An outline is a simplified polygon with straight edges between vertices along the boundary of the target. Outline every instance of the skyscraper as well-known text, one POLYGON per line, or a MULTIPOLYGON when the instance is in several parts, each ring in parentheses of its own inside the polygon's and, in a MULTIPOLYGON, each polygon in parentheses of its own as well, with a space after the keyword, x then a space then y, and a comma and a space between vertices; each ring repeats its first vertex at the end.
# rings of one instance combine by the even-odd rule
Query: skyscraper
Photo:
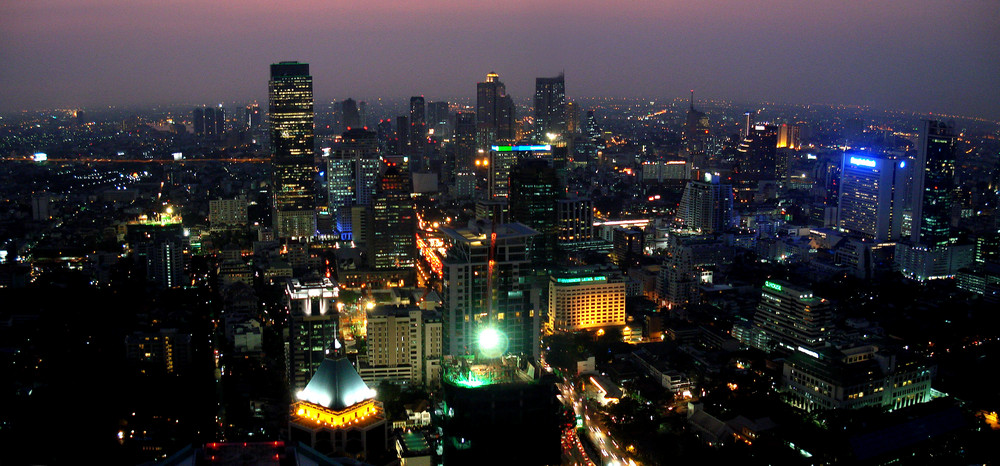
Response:
POLYGON ((527 159, 515 164, 510 173, 509 215, 512 221, 522 223, 542 234, 532 238, 530 254, 534 263, 549 263, 556 261, 556 241, 559 228, 556 211, 556 201, 562 195, 555 169, 544 160, 538 159, 527 159))
POLYGON ((842 162, 838 214, 838 225, 841 229, 861 234, 878 241, 889 241, 898 239, 902 220, 903 205, 906 162, 885 155, 853 152, 843 154, 842 162))
POLYGON ((492 72, 487 75, 486 81, 477 83, 477 146, 482 150, 499 141, 512 141, 515 136, 515 109, 511 97, 507 95, 505 86, 499 79, 498 73, 492 72))
POLYGON ((337 228, 343 238, 347 238, 353 230, 350 209, 354 206, 371 206, 377 184, 380 168, 378 142, 375 133, 359 128, 344 132, 341 141, 332 151, 327 163, 327 181, 329 210, 335 217, 337 228))
POLYGON ((410 98, 410 112, 409 116, 410 132, 410 152, 415 153, 422 153, 427 133, 427 128, 425 110, 425 100, 423 96, 415 96, 410 98))
POLYGON ((738 147, 737 164, 733 177, 737 186, 737 196, 741 203, 749 201, 760 185, 760 181, 775 181, 780 179, 777 172, 778 167, 777 152, 777 128, 769 125, 754 125, 738 147))
POLYGON ((696 110, 693 104, 693 90, 692 90, 689 104, 689 108, 686 115, 686 122, 683 135, 685 144, 689 151, 704 151, 705 141, 709 131, 709 123, 707 115, 703 112, 696 110))
POLYGON ((384 172, 381 177, 373 205, 373 244, 372 251, 374 269, 402 269, 414 267, 416 258, 416 218, 413 202, 410 196, 411 190, 409 177, 395 163, 385 162, 384 172))
POLYGON ((689 181, 684 191, 678 212, 678 217, 687 228, 698 230, 706 234, 722 232, 733 226, 733 192, 731 186, 727 183, 721 183, 718 175, 705 174, 706 181, 689 181))
POLYGON ((942 122, 927 120, 923 124, 918 143, 918 150, 913 173, 913 199, 911 242, 929 246, 946 246, 951 240, 951 212, 954 201, 953 197, 956 158, 954 125, 942 122))
POLYGON ((361 128, 362 126, 360 114, 355 99, 347 98, 341 103, 342 111, 343 123, 345 131, 354 128, 361 128))
POLYGON ((315 233, 314 126, 313 89, 308 64, 295 62, 282 62, 271 65, 271 78, 269 84, 269 114, 271 125, 273 212, 273 225, 278 238, 310 237, 315 233))
POLYGON ((539 141, 548 141, 547 134, 560 134, 566 131, 566 105, 564 76, 561 72, 558 76, 549 78, 542 77, 536 78, 536 83, 534 100, 535 132, 535 139, 539 141))
POLYGON ((444 354, 455 356, 478 353, 476 344, 480 331, 489 328, 496 330, 504 341, 496 346, 502 348, 501 353, 524 354, 536 359, 539 355, 541 310, 530 309, 530 286, 523 280, 529 260, 527 253, 529 239, 539 232, 519 223, 492 225, 487 222, 480 222, 473 226, 459 229, 443 228, 447 250, 443 263, 445 284, 443 320, 444 330, 444 354))

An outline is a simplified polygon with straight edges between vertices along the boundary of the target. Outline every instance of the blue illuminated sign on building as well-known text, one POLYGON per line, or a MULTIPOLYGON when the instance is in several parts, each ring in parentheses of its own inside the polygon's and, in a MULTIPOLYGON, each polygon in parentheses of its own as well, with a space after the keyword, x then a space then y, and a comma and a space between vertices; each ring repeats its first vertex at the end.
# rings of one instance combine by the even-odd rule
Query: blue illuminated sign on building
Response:
POLYGON ((494 151, 499 152, 522 151, 547 151, 551 150, 551 145, 525 145, 505 146, 501 146, 495 145, 490 147, 494 151))
POLYGON ((873 168, 877 166, 876 160, 872 159, 857 157, 850 157, 850 163, 854 165, 862 166, 866 167, 873 168))

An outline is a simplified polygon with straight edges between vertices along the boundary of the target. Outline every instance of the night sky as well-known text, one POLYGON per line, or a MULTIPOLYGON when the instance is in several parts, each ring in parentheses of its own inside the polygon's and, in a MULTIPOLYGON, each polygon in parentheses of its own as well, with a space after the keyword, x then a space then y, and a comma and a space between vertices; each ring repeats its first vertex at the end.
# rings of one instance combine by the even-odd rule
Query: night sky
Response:
POLYGON ((474 83, 495 69, 516 99, 529 97, 536 76, 551 76, 565 70, 568 96, 680 97, 693 87, 700 98, 797 103, 839 103, 1000 119, 1000 0, 751 1, 711 0, 540 1, 536 0, 475 1, 465 0, 404 1, 369 0, 219 1, 2 0, 0 6, 0 111, 62 107, 265 100, 269 64, 283 59, 310 62, 318 99, 396 97, 423 94, 429 98, 474 97, 474 83))

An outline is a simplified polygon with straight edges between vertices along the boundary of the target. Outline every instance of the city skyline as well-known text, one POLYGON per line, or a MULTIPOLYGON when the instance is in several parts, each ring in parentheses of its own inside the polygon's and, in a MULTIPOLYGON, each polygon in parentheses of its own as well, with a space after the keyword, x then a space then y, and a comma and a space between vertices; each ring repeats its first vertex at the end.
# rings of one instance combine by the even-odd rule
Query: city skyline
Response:
POLYGON ((982 58, 1000 53, 1000 34, 994 26, 997 13, 988 2, 966 2, 944 10, 927 2, 885 2, 875 5, 810 5, 809 9, 781 0, 755 5, 659 3, 623 7, 603 4, 578 5, 552 1, 535 9, 516 2, 499 14, 480 6, 441 1, 405 6, 369 2, 362 6, 303 3, 278 9, 262 4, 236 6, 228 3, 167 5, 131 4, 123 8, 110 2, 71 3, 53 1, 1 6, 0 55, 7 65, 0 73, 0 85, 8 92, 0 111, 61 107, 126 106, 178 102, 205 102, 262 99, 266 91, 259 78, 262 65, 289 59, 313 64, 317 97, 382 96, 472 96, 471 86, 489 71, 499 72, 516 102, 532 96, 534 78, 565 72, 570 82, 567 97, 608 96, 661 98, 679 96, 694 86, 700 97, 728 100, 866 105, 912 111, 1000 118, 1000 98, 990 92, 991 84, 1000 81, 1000 65, 982 58), (187 14, 191 6, 198 6, 199 15, 187 14), (298 31, 331 31, 296 35, 298 31))

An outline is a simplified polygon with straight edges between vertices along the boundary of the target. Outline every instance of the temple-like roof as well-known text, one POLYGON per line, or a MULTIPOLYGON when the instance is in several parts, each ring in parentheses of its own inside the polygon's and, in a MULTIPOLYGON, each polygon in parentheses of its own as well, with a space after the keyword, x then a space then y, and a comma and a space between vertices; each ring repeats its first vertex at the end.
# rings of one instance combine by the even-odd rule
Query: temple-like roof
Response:
POLYGON ((348 359, 344 358, 337 359, 325 359, 304 389, 298 394, 298 398, 313 403, 338 411, 343 410, 357 403, 375 397, 375 392, 368 387, 348 359))

